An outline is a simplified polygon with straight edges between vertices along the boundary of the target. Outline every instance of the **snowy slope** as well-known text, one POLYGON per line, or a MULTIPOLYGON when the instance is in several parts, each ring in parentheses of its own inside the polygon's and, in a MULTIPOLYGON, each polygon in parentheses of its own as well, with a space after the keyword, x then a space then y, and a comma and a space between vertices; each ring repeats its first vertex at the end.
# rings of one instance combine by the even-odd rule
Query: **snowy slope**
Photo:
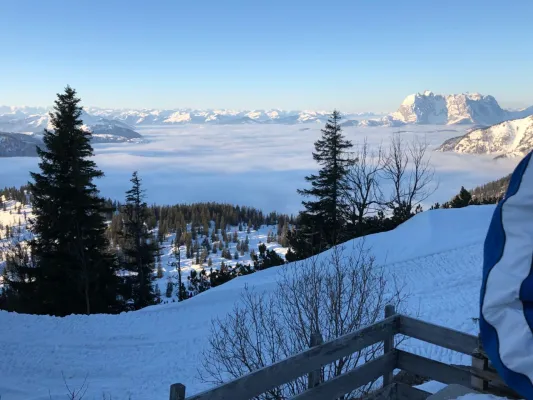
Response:
MULTIPOLYGON (((5 265, 6 256, 13 244, 23 242, 32 237, 29 227, 29 221, 33 216, 31 206, 11 200, 3 201, 0 210, 0 288, 2 281, 1 273, 5 265), (7 235, 8 229, 12 233, 7 235)), ((228 246, 229 253, 233 256, 231 260, 222 257, 219 249, 216 254, 211 252, 208 256, 212 263, 210 267, 206 261, 196 265, 195 258, 185 258, 186 246, 180 246, 181 256, 180 261, 182 280, 187 288, 187 278, 193 270, 199 272, 204 268, 208 274, 210 269, 219 270, 222 262, 229 267, 233 267, 238 263, 246 265, 254 265, 249 252, 238 253, 238 259, 234 258, 238 245, 229 239, 228 246)), ((165 239, 160 245, 161 267, 164 275, 160 278, 156 278, 156 271, 154 271, 154 284, 158 285, 162 295, 162 303, 169 303, 177 300, 177 292, 176 287, 169 299, 165 295, 167 284, 169 278, 176 286, 178 273, 174 265, 176 261, 173 243, 175 239, 175 233, 166 235, 165 239)), ((251 229, 249 233, 245 230, 239 232, 238 227, 228 226, 227 234, 230 239, 236 231, 239 243, 248 239, 249 249, 257 254, 260 243, 264 244, 268 250, 273 250, 284 259, 286 253, 288 249, 273 241, 269 243, 267 239, 270 234, 277 235, 277 225, 263 225, 256 230, 251 229)), ((156 227, 154 236, 158 236, 156 227)), ((198 241, 202 242, 203 237, 198 241)))
POLYGON ((525 118, 507 121, 482 129, 475 129, 463 136, 450 139, 438 148, 439 151, 452 151, 457 153, 480 154, 487 154, 499 156, 517 156, 522 157, 533 149, 533 115, 525 118))
POLYGON ((427 124, 472 124, 491 125, 502 121, 527 115, 528 110, 513 112, 502 109, 494 97, 489 95, 483 95, 475 93, 444 95, 436 94, 430 91, 426 91, 422 93, 413 94, 406 97, 397 111, 391 115, 397 119, 406 123, 427 124))
MULTIPOLYGON (((0 330, 0 394, 3 400, 49 400, 49 389, 53 399, 63 398, 65 390, 62 371, 69 385, 79 388, 87 375, 89 387, 86 399, 101 399, 104 392, 115 399, 150 400, 168 399, 169 384, 181 382, 187 385, 187 394, 193 394, 207 387, 197 379, 197 368, 200 364, 199 354, 206 344, 210 318, 224 315, 231 310, 245 284, 269 291, 274 288, 279 268, 274 268, 236 279, 183 302, 150 307, 139 311, 120 315, 71 316, 64 318, 12 314, 0 311, 0 326, 10 328, 0 330)), ((482 245, 494 206, 472 206, 461 209, 428 211, 418 215, 393 231, 367 237, 365 244, 371 248, 380 263, 389 271, 403 278, 409 293, 409 308, 420 313, 420 318, 473 334, 477 333, 477 326, 473 319, 477 314, 482 258, 482 245)), ((468 363, 467 356, 412 340, 403 345, 410 351, 449 363, 468 363)), ((346 244, 344 251, 350 254, 357 245, 357 240, 346 244)), ((287 268, 302 268, 301 263, 293 263, 287 268)), ((318 257, 328 257, 327 253, 318 257)))

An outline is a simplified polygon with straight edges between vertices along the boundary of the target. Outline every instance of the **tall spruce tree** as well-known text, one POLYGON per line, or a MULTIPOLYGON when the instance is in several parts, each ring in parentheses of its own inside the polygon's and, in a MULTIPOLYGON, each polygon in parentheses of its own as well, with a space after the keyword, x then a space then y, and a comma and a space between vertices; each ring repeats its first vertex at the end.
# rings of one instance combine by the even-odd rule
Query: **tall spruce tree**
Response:
POLYGON ((129 288, 128 293, 133 301, 134 309, 139 309, 156 303, 156 295, 152 284, 156 255, 159 249, 157 242, 148 229, 147 222, 149 214, 147 205, 144 199, 144 190, 141 189, 141 181, 136 170, 131 177, 132 188, 126 192, 126 202, 124 206, 124 214, 125 218, 123 235, 124 239, 124 250, 125 260, 123 268, 134 273, 126 278, 127 287, 129 288))
POLYGON ((339 122, 341 118, 338 111, 334 110, 322 132, 322 137, 314 143, 313 159, 321 166, 318 175, 312 174, 305 178, 312 186, 308 189, 298 190, 299 195, 313 199, 302 203, 306 211, 301 212, 298 219, 298 230, 295 234, 289 235, 290 244, 299 259, 310 256, 337 244, 342 240, 341 232, 345 224, 343 216, 346 206, 343 201, 343 182, 349 167, 354 161, 348 157, 348 151, 353 147, 352 143, 343 136, 339 122))
POLYGON ((33 229, 36 236, 30 245, 35 267, 32 272, 35 285, 33 296, 34 312, 62 316, 74 313, 104 313, 120 311, 117 295, 119 287, 116 258, 109 252, 109 245, 105 235, 106 226, 104 216, 106 210, 104 199, 99 197, 99 193, 93 180, 104 175, 90 158, 94 153, 90 143, 91 133, 82 129, 80 99, 76 97, 76 91, 67 85, 63 94, 58 94, 54 109, 50 114, 53 130, 45 130, 43 140, 45 147, 38 150, 40 173, 31 172, 32 181, 29 185, 34 216, 33 229))

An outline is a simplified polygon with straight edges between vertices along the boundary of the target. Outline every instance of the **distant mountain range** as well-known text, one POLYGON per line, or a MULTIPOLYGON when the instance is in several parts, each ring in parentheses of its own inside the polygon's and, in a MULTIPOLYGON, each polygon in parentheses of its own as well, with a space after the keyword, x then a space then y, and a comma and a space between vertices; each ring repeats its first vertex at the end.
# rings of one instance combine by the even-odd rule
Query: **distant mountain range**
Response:
POLYGON ((452 151, 457 153, 470 154, 484 154, 493 155, 497 158, 502 157, 522 157, 533 149, 533 116, 529 116, 524 118, 506 121, 484 128, 471 130, 465 135, 447 140, 436 151, 452 151))
MULTIPOLYGON (((206 124, 239 125, 244 124, 325 124, 331 111, 290 111, 277 109, 263 110, 241 110, 153 109, 107 109, 88 106, 83 113, 82 118, 86 129, 93 131, 93 142, 137 142, 143 140, 141 135, 135 131, 135 127, 161 125, 206 124)), ((409 124, 428 124, 445 125, 468 124, 483 128, 511 120, 525 118, 533 114, 533 107, 520 110, 504 110, 498 103, 494 97, 477 93, 442 95, 428 91, 407 96, 396 112, 387 115, 369 112, 363 113, 343 113, 341 123, 343 127, 355 126, 360 127, 398 127, 409 124)), ((10 135, 9 142, 14 154, 26 154, 25 146, 28 140, 36 140, 45 128, 51 129, 48 115, 49 109, 42 107, 28 107, 0 106, 0 131, 5 138, 10 135), (5 132, 25 133, 30 135, 24 136, 10 134, 5 132)), ((523 144, 516 147, 509 145, 503 149, 502 145, 483 143, 472 136, 468 138, 458 138, 448 141, 441 147, 441 151, 508 153, 521 154, 527 146, 527 139, 523 139, 523 144)), ((496 138, 499 134, 489 134, 485 130, 483 134, 496 138)), ((0 143, 1 148, 8 143, 6 139, 0 143)), ((515 128, 505 128, 511 131, 515 128)))
MULTIPOLYGON (((533 107, 521 110, 506 110, 501 108, 494 97, 473 93, 445 95, 436 94, 428 91, 407 96, 396 112, 389 114, 368 112, 362 113, 343 113, 343 126, 401 126, 407 124, 436 124, 440 125, 473 124, 487 126, 507 120, 526 117, 533 114, 533 107)), ((202 110, 196 109, 109 109, 93 107, 86 107, 82 118, 87 125, 105 124, 133 130, 135 126, 190 124, 286 124, 325 123, 331 111, 287 110, 276 109, 264 110, 239 110, 217 109, 202 110)), ((48 109, 41 107, 22 107, 0 106, 0 130, 19 132, 23 131, 38 132, 48 125, 48 109)))
MULTIPOLYGON (((325 123, 331 111, 286 111, 277 109, 245 111, 231 110, 157 109, 105 109, 88 106, 82 116, 83 122, 89 126, 100 124, 112 125, 132 129, 136 126, 159 125, 196 124, 280 124, 325 123)), ((20 107, 0 106, 0 129, 11 131, 27 131, 34 132, 41 131, 48 126, 48 115, 49 109, 41 107, 20 107)), ((376 118, 382 115, 374 113, 350 113, 343 116, 349 120, 368 118, 376 118)))

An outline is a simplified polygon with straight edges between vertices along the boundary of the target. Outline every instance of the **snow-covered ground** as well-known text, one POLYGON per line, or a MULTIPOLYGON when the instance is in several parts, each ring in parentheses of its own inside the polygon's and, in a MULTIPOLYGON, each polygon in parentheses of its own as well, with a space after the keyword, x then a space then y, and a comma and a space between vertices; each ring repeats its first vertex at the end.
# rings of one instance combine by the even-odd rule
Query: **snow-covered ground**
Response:
POLYGON ((32 218, 31 208, 13 200, 6 200, 3 197, 0 207, 0 285, 2 282, 2 277, 1 275, 5 262, 6 255, 14 243, 23 242, 29 238, 31 233, 27 230, 30 218, 32 218))
MULTIPOLYGON (((198 125, 138 127, 138 131, 150 142, 142 144, 123 143, 95 145, 97 163, 107 176, 97 182, 104 196, 122 200, 130 184, 129 180, 134 169, 138 169, 147 193, 149 203, 168 204, 208 201, 226 202, 250 206, 265 210, 291 214, 301 209, 301 198, 295 191, 305 185, 304 176, 315 171, 317 164, 312 160, 313 143, 320 136, 321 123, 300 125, 198 125)), ((465 155, 451 153, 431 152, 432 163, 436 169, 440 187, 426 203, 447 201, 460 190, 461 185, 471 188, 508 174, 516 165, 519 160, 493 160, 493 156, 465 155)), ((403 135, 408 138, 415 134, 426 138, 434 150, 446 140, 464 134, 470 126, 413 125, 400 128, 376 127, 343 127, 345 135, 354 143, 361 143, 366 137, 372 145, 387 144, 391 134, 401 129, 403 135)), ((0 186, 19 186, 30 180, 29 171, 37 169, 38 158, 0 158, 0 186)))
MULTIPOLYGON (((63 377, 71 387, 80 387, 86 377, 89 384, 86 400, 101 399, 104 392, 114 399, 151 400, 167 399, 170 384, 180 382, 186 385, 188 395, 207 388, 198 378, 197 369, 200 365, 200 354, 207 344, 210 321, 213 317, 223 316, 233 308, 246 284, 268 292, 274 288, 281 267, 277 267, 235 279, 183 302, 154 306, 135 312, 118 315, 72 316, 61 318, 0 313, 0 394, 3 400, 39 400, 52 399, 64 398, 65 388, 63 377)), ((477 335, 477 325, 474 319, 478 314, 479 290, 481 279, 483 241, 494 207, 490 206, 471 206, 463 209, 436 210, 419 214, 393 231, 366 237, 365 244, 376 255, 376 261, 392 273, 402 278, 410 295, 407 305, 408 311, 419 315, 421 319, 477 335)), ((409 340, 402 345, 409 351, 448 363, 470 363, 467 356, 414 340, 409 340)), ((358 239, 347 243, 343 251, 348 255, 357 248, 358 239)), ((287 268, 303 268, 302 263, 293 263, 287 268)), ((321 258, 328 257, 326 252, 321 258)))
MULTIPOLYGON (((2 283, 1 273, 4 267, 6 256, 14 244, 19 242, 23 243, 32 236, 29 230, 29 221, 33 217, 31 206, 7 199, 0 207, 0 287, 2 283)), ((249 234, 245 226, 241 232, 237 226, 227 226, 228 251, 233 257, 237 249, 237 243, 232 241, 233 233, 237 233, 238 242, 243 242, 248 239, 249 250, 258 254, 259 245, 264 244, 268 250, 275 250, 283 259, 288 249, 273 241, 269 243, 267 239, 270 233, 277 237, 277 225, 263 225, 256 230, 251 229, 249 234)), ((208 273, 211 267, 215 270, 219 269, 223 261, 226 266, 235 266, 236 263, 253 265, 249 251, 239 255, 238 259, 227 259, 222 257, 219 249, 216 254, 210 252, 208 258, 213 262, 210 268, 207 262, 196 264, 195 256, 191 258, 186 258, 186 246, 180 246, 180 263, 183 282, 187 288, 187 278, 193 270, 199 272, 204 268, 208 273)), ((167 303, 177 299, 177 288, 173 294, 169 299, 165 295, 168 280, 171 279, 173 283, 177 283, 178 272, 175 266, 176 260, 174 245, 175 233, 167 235, 164 241, 160 245, 160 261, 163 272, 163 278, 156 278, 154 284, 158 285, 162 295, 162 302, 167 303)), ((198 242, 202 243, 203 235, 198 242)))
MULTIPOLYGON (((176 261, 175 250, 172 242, 175 238, 175 234, 169 234, 163 243, 160 250, 161 258, 161 264, 163 271, 163 277, 155 280, 162 294, 162 302, 167 303, 177 301, 177 284, 171 298, 166 298, 165 293, 168 281, 170 278, 175 285, 178 281, 178 272, 175 266, 176 261)), ((237 227, 231 227, 227 231, 228 239, 232 238, 234 232, 237 232, 238 242, 243 242, 248 238, 250 251, 254 250, 257 255, 259 244, 264 244, 268 250, 273 250, 277 253, 284 259, 286 253, 288 249, 275 242, 268 243, 267 238, 270 233, 277 234, 277 225, 268 226, 264 224, 256 230, 251 230, 248 234, 246 229, 239 231, 237 227)), ((182 275, 182 281, 187 288, 187 278, 190 274, 192 270, 199 272, 204 269, 209 273, 210 268, 206 262, 197 265, 195 258, 185 259, 186 250, 186 246, 180 246, 180 263, 182 275)), ((242 255, 239 252, 239 258, 231 260, 221 257, 221 250, 216 254, 210 253, 208 257, 212 262, 212 268, 217 271, 220 267, 222 262, 227 266, 234 266, 238 263, 246 265, 253 265, 249 251, 242 255)), ((236 251, 237 243, 231 242, 228 243, 229 252, 233 257, 236 251)))

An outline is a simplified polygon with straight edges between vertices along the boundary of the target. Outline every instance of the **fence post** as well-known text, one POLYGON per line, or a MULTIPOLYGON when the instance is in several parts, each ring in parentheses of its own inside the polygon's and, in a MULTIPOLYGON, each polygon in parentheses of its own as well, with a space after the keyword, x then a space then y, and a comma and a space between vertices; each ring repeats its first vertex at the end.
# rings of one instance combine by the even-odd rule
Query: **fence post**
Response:
MULTIPOLYGON (((317 386, 321 383, 321 367, 313 372, 312 370, 308 375, 308 390, 317 386)), ((323 344, 323 340, 322 336, 319 332, 315 332, 311 334, 310 343, 310 348, 323 344)))
MULTIPOLYGON (((488 370, 489 364, 488 359, 483 349, 482 343, 479 334, 478 336, 478 347, 473 351, 472 356, 472 367, 481 370, 488 370)), ((482 392, 487 391, 489 382, 482 379, 472 375, 471 378, 471 384, 472 388, 478 391, 482 392)))
POLYGON ((177 383, 176 384, 172 384, 170 388, 170 396, 169 400, 185 400, 185 387, 183 384, 177 383))
MULTIPOLYGON (((394 344, 395 334, 393 334, 384 341, 384 355, 394 350, 394 344)), ((383 374, 383 388, 393 383, 393 371, 383 374)), ((394 305, 385 305, 385 318, 391 317, 396 314, 394 305)))

